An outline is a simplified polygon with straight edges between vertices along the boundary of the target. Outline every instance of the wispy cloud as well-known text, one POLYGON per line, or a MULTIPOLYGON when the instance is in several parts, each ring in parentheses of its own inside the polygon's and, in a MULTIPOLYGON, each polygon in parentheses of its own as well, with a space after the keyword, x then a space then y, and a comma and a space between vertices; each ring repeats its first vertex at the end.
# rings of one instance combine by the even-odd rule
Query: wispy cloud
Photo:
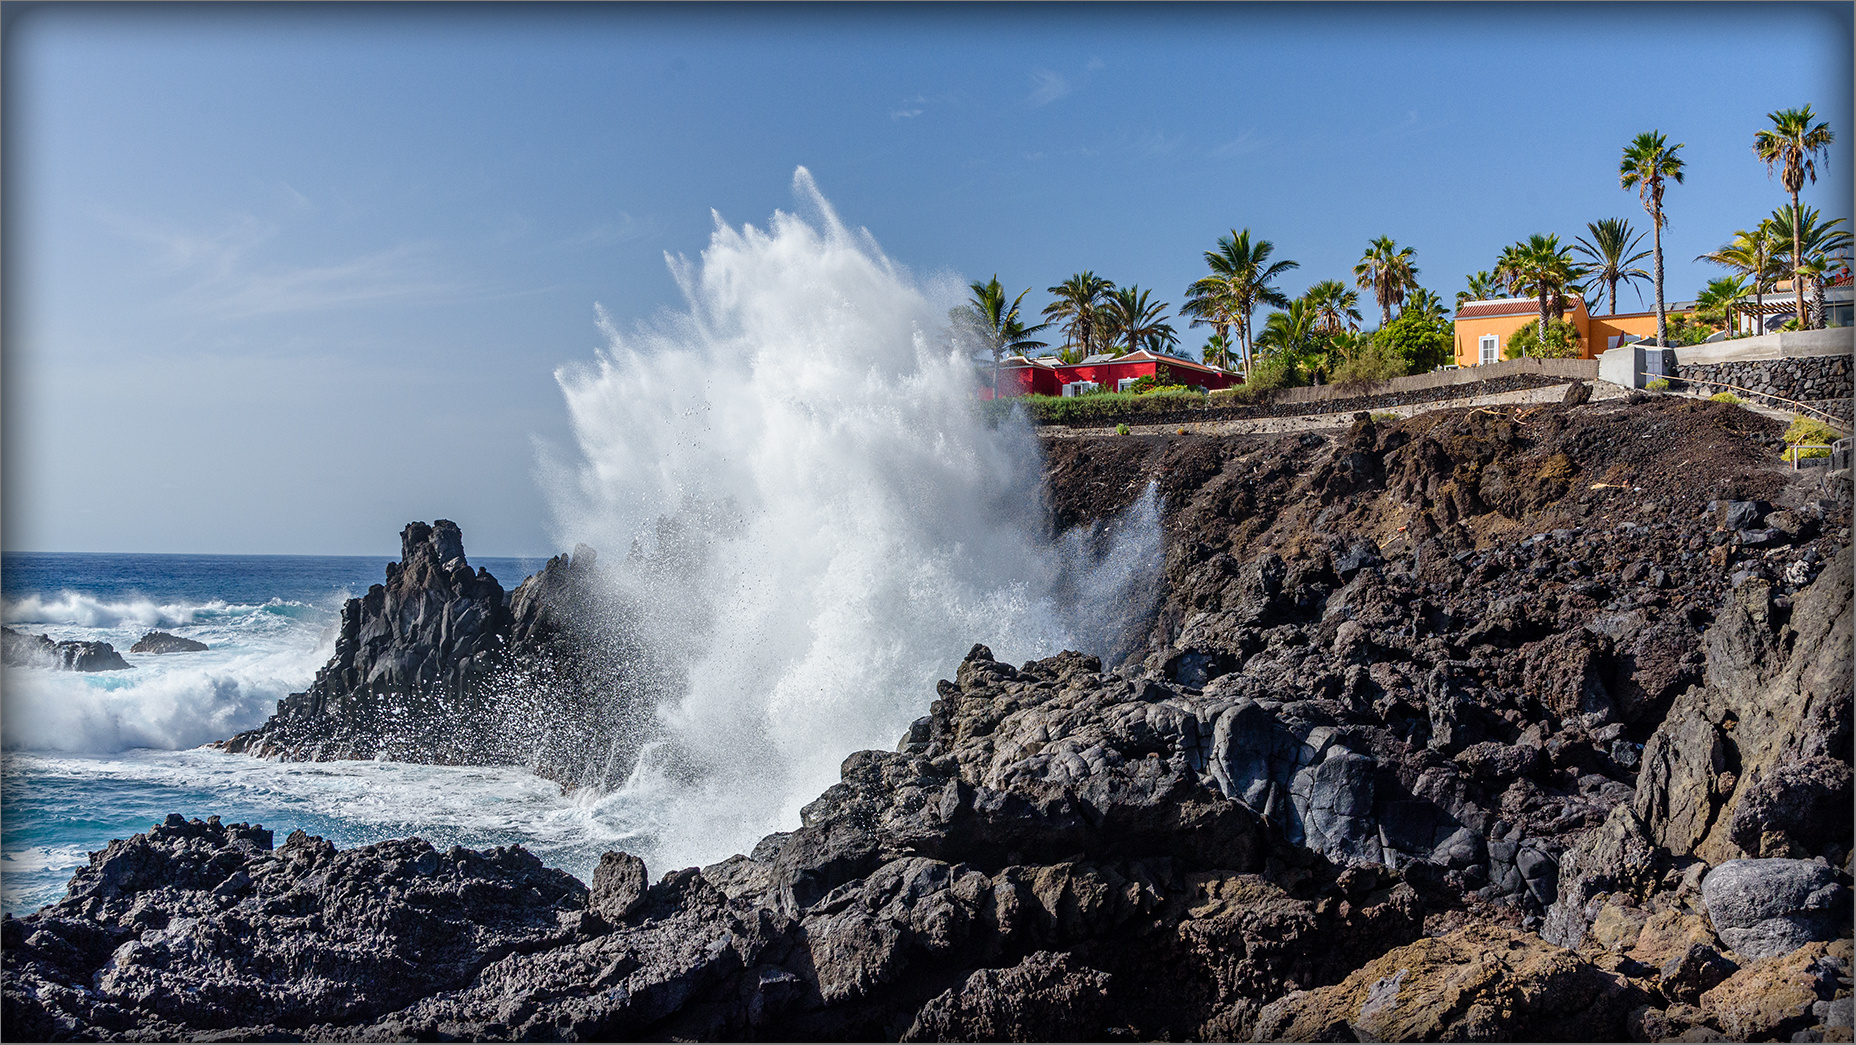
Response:
POLYGON ((658 230, 656 222, 650 219, 638 219, 627 212, 619 212, 614 218, 600 222, 563 241, 562 246, 571 247, 599 247, 640 240, 656 234, 658 230))
POLYGON ((1098 71, 1105 68, 1106 64, 1100 57, 1092 56, 1085 65, 1085 70, 1091 72, 1098 71))
POLYGON ((1071 85, 1063 75, 1047 69, 1037 68, 1029 73, 1033 88, 1027 100, 1032 107, 1039 107, 1051 103, 1071 92, 1071 85))
POLYGON ((162 222, 104 215, 104 222, 123 236, 152 247, 154 275, 180 281, 170 300, 183 311, 217 319, 243 319, 395 301, 441 299, 461 296, 477 288, 440 274, 434 244, 407 242, 332 262, 304 264, 276 256, 286 253, 280 226, 250 214, 235 214, 214 230, 200 231, 162 222))
POLYGON ((908 119, 921 115, 925 111, 920 108, 907 108, 893 110, 889 113, 891 120, 908 119))
POLYGON ((1251 130, 1247 130, 1235 138, 1224 142, 1211 150, 1212 155, 1222 157, 1233 157, 1251 154, 1264 148, 1264 142, 1251 130))

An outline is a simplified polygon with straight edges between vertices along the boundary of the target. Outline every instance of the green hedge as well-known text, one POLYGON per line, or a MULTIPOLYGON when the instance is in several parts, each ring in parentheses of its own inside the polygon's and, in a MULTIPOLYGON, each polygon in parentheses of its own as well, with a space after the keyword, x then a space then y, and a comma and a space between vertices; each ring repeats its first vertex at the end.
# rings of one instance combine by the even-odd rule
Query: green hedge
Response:
POLYGON ((1022 407, 1035 423, 1080 425, 1126 419, 1138 421, 1140 415, 1160 415, 1206 406, 1207 399, 1204 394, 1181 388, 1170 388, 1138 395, 1133 393, 1096 393, 1073 397, 1031 395, 993 400, 979 404, 991 418, 1007 416, 1014 407, 1022 407))

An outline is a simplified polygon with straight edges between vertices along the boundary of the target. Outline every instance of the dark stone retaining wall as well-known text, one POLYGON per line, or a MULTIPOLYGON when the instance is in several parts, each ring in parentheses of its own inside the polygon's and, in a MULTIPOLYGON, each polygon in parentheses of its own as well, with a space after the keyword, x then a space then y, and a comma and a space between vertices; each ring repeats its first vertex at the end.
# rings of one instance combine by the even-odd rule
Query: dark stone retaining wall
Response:
MULTIPOLYGON (((1747 391, 1799 402, 1823 410, 1847 421, 1852 418, 1852 395, 1856 393, 1851 357, 1847 355, 1823 355, 1676 366, 1676 379, 1698 383, 1715 382, 1736 387, 1731 390, 1703 384, 1699 391, 1747 391)), ((1782 408, 1790 404, 1774 403, 1782 408)))

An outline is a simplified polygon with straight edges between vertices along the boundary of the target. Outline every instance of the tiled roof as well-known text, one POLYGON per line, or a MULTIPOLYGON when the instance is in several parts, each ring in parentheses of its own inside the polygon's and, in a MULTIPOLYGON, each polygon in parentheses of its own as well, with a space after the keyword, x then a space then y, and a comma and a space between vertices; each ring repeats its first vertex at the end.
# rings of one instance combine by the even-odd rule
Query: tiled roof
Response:
MULTIPOLYGON (((1539 303, 1538 298, 1528 297, 1471 301, 1464 302, 1455 315, 1457 319, 1466 319, 1526 315, 1538 315, 1539 303)), ((1569 311, 1584 299, 1572 294, 1566 301, 1569 311)))
POLYGON ((1466 302, 1456 313, 1456 318, 1465 319, 1530 314, 1538 314, 1538 300, 1533 298, 1515 298, 1498 300, 1466 302))

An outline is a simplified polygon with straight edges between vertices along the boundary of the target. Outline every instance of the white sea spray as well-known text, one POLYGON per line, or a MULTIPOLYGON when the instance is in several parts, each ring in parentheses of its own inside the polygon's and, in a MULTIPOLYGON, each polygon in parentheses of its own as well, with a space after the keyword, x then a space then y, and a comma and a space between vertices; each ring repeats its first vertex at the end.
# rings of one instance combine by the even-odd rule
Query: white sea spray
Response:
POLYGON ((559 371, 580 458, 543 466, 563 545, 582 541, 600 550, 609 570, 630 625, 682 670, 677 693, 658 708, 664 732, 616 793, 583 796, 590 819, 632 825, 662 867, 709 861, 749 848, 765 832, 797 826, 799 808, 837 780, 840 761, 853 750, 891 747, 976 640, 1012 662, 1100 644, 1157 566, 1159 538, 1152 492, 1121 520, 1107 552, 1079 539, 1050 541, 1038 499, 1040 460, 1035 434, 1022 422, 988 425, 975 407, 975 367, 946 335, 946 314, 965 292, 955 279, 919 280, 888 259, 866 232, 845 227, 801 167, 794 188, 809 217, 777 212, 766 229, 717 225, 699 260, 670 259, 688 308, 628 333, 600 314, 609 343, 593 363, 559 371))

